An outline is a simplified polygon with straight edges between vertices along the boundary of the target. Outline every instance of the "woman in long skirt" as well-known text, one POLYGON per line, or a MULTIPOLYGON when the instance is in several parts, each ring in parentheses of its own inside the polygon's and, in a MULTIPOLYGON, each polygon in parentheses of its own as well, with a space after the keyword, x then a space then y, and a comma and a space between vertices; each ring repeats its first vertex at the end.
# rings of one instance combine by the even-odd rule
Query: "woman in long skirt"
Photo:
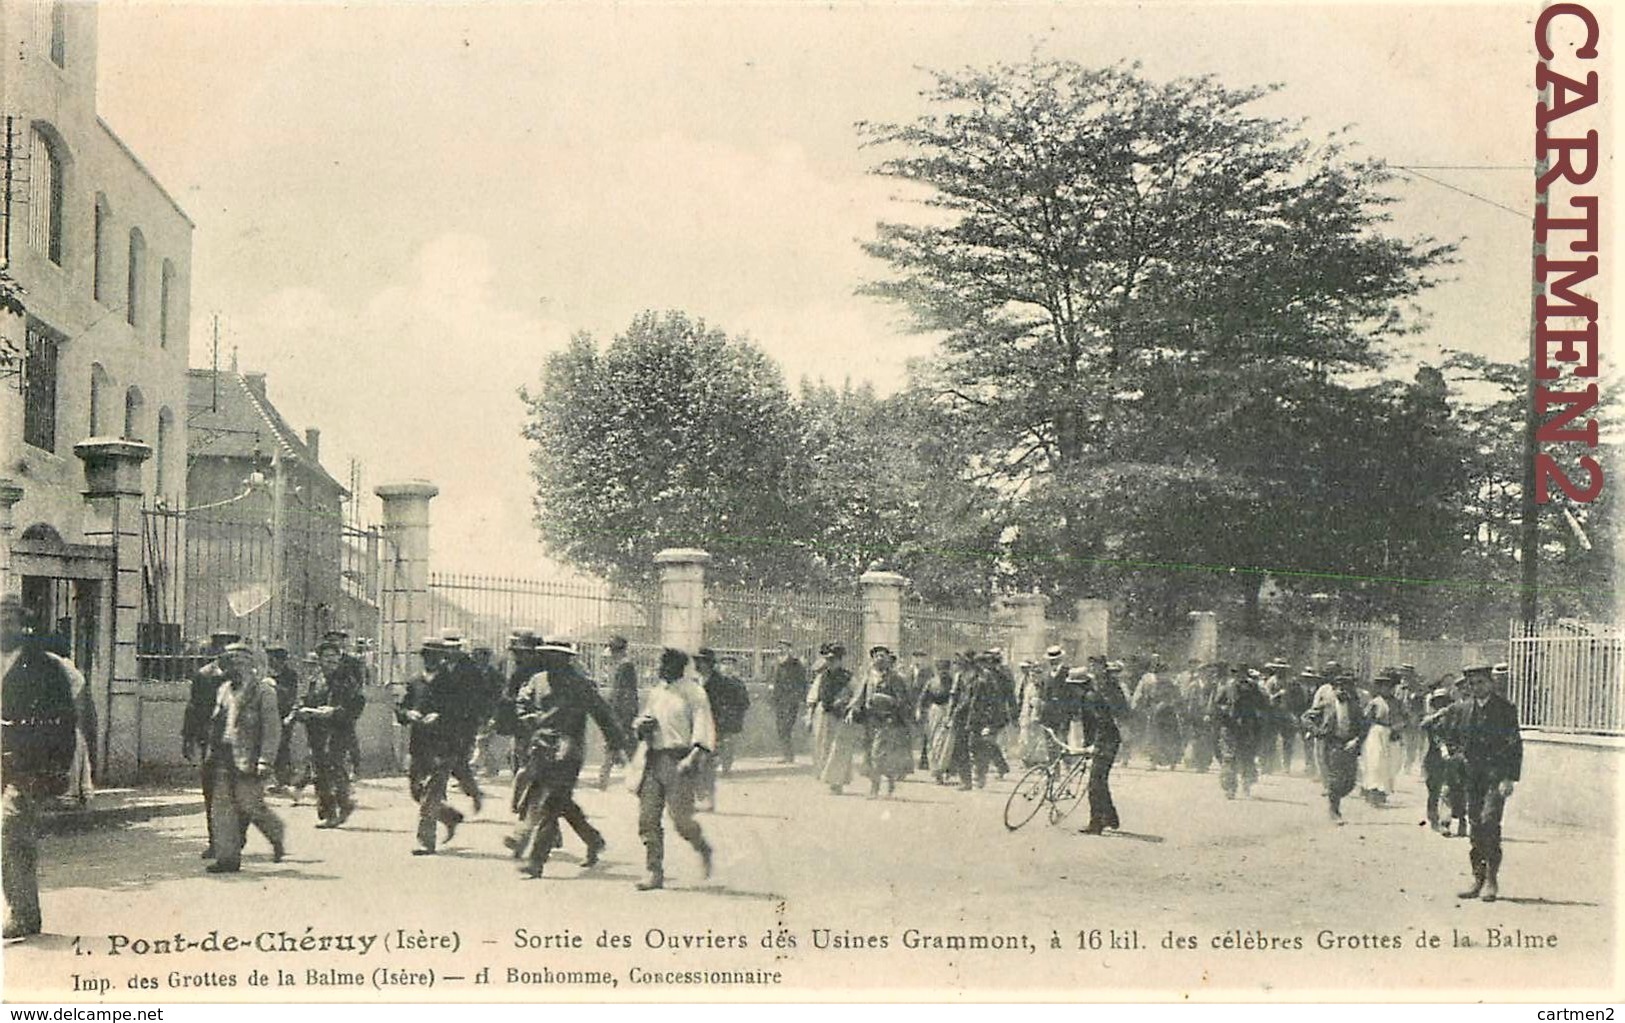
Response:
POLYGON ((1393 703, 1394 678, 1380 674, 1373 682, 1375 693, 1365 710, 1370 726, 1363 743, 1359 763, 1359 784, 1371 805, 1383 805, 1394 788, 1403 757, 1403 751, 1394 734, 1395 714, 1393 703))

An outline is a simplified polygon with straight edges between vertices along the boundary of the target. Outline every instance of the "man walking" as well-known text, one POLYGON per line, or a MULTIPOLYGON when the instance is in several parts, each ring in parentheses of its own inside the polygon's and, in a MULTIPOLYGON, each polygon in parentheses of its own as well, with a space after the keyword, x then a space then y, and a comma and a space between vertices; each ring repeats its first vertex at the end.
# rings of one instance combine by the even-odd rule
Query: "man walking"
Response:
MULTIPOLYGON (((278 643, 266 645, 267 673, 276 689, 280 721, 285 723, 300 702, 300 677, 290 662, 287 646, 278 643)), ((277 794, 285 794, 293 780, 292 743, 295 736, 295 728, 282 727, 273 770, 274 784, 270 791, 277 794)))
POLYGON ((788 764, 795 762, 795 742, 796 724, 806 699, 809 682, 807 669, 795 652, 793 644, 788 640, 780 640, 780 657, 774 667, 771 682, 771 696, 774 709, 776 731, 781 751, 781 761, 788 764))
POLYGON ((68 792, 77 739, 82 739, 95 769, 95 711, 84 676, 67 660, 47 651, 29 627, 20 599, 12 593, 0 598, 0 783, 3 787, 0 817, 0 884, 4 897, 4 940, 9 943, 40 934, 42 927, 37 871, 41 806, 45 801, 68 792))
POLYGON ((409 681, 397 710, 397 720, 411 728, 408 745, 410 794, 419 805, 417 843, 412 855, 434 855, 437 850, 437 824, 446 827, 445 840, 449 842, 464 819, 461 812, 445 804, 447 783, 460 764, 467 765, 465 741, 471 718, 471 689, 442 660, 443 644, 440 637, 425 638, 420 648, 424 666, 423 672, 409 681))
POLYGON ((189 762, 198 760, 208 843, 200 856, 204 859, 215 859, 217 849, 212 808, 214 779, 206 759, 209 740, 209 723, 215 707, 219 688, 226 676, 219 659, 225 647, 241 640, 240 634, 228 631, 212 632, 203 653, 206 660, 191 676, 188 702, 183 714, 182 733, 182 755, 189 762))
MULTIPOLYGON (((611 690, 608 702, 617 723, 625 735, 630 736, 632 723, 638 713, 639 695, 636 668, 630 657, 628 640, 624 636, 614 635, 607 641, 606 650, 611 660, 611 690)), ((612 769, 616 764, 625 762, 622 748, 606 743, 598 781, 599 790, 607 789, 612 769)))
POLYGON ((1498 874, 1502 859, 1502 823, 1507 799, 1511 797, 1521 773, 1522 747, 1517 708, 1500 692, 1488 666, 1476 666, 1464 670, 1470 698, 1447 709, 1445 728, 1453 748, 1459 747, 1466 784, 1466 811, 1471 824, 1469 858, 1474 880, 1470 888, 1458 894, 1464 899, 1481 898, 1488 903, 1499 899, 1498 874))
POLYGON ((634 728, 643 745, 643 771, 636 788, 639 799, 639 833, 645 845, 647 873, 635 886, 641 891, 660 889, 665 883, 663 814, 669 812, 675 829, 701 857, 703 875, 708 878, 712 870, 713 852, 694 816, 694 776, 716 747, 715 726, 704 690, 685 674, 688 664, 688 654, 668 647, 662 651, 658 669, 659 683, 648 692, 634 728))
POLYGON ((715 811, 718 772, 731 768, 734 739, 743 729, 749 698, 744 683, 721 670, 714 651, 708 647, 701 647, 694 656, 693 663, 712 712, 716 738, 715 754, 700 763, 697 781, 697 797, 706 811, 715 811))
POLYGON ((225 679, 218 689, 215 708, 210 720, 210 740, 205 765, 212 772, 214 797, 211 806, 216 859, 206 870, 211 873, 233 873, 239 871, 242 845, 248 824, 256 826, 271 843, 273 860, 280 863, 285 852, 283 821, 264 803, 264 779, 271 772, 282 731, 275 682, 254 672, 253 652, 245 643, 230 643, 223 652, 225 679))
MULTIPOLYGON (((318 828, 329 829, 339 827, 355 810, 346 762, 349 736, 354 730, 354 717, 359 711, 354 696, 333 685, 319 660, 302 703, 284 719, 285 730, 291 731, 295 720, 305 725, 317 800, 318 828)), ((328 661, 337 665, 335 656, 328 661)))
POLYGON ((910 709, 907 682, 894 668, 895 659, 891 650, 882 644, 870 649, 871 667, 854 694, 850 706, 854 721, 863 731, 863 772, 870 780, 869 799, 878 798, 883 784, 888 798, 894 794, 896 782, 910 771, 914 764, 910 709))
POLYGON ((1083 688, 1078 706, 1086 750, 1090 753, 1087 791, 1090 808, 1090 820, 1080 833, 1096 835, 1120 828, 1120 820, 1109 786, 1110 773, 1122 744, 1118 717, 1128 711, 1128 700, 1113 673, 1097 662, 1095 672, 1075 668, 1070 682, 1083 688))
MULTIPOLYGON (((572 647, 544 643, 538 647, 543 667, 528 680, 516 696, 515 715, 530 733, 525 788, 521 796, 524 832, 533 833, 525 875, 539 879, 559 836, 559 821, 574 803, 573 792, 584 762, 587 719, 592 718, 600 728, 608 749, 623 749, 630 738, 622 731, 613 711, 586 677, 571 669, 572 647)), ((580 824, 577 829, 588 845, 584 867, 594 867, 606 843, 600 832, 588 825, 577 807, 580 824)))
POLYGON ((1227 799, 1236 799, 1238 787, 1243 797, 1250 797, 1252 787, 1257 779, 1257 764, 1259 744, 1269 713, 1268 703, 1255 678, 1256 672, 1238 667, 1232 669, 1231 678, 1221 686, 1214 697, 1213 715, 1218 731, 1218 746, 1221 787, 1227 799))
POLYGON ((1353 674, 1340 672, 1332 683, 1322 686, 1302 718, 1306 731, 1314 738, 1320 759, 1320 773, 1323 781, 1329 819, 1338 825, 1343 822, 1340 803, 1355 788, 1359 753, 1366 731, 1366 723, 1360 704, 1353 674))

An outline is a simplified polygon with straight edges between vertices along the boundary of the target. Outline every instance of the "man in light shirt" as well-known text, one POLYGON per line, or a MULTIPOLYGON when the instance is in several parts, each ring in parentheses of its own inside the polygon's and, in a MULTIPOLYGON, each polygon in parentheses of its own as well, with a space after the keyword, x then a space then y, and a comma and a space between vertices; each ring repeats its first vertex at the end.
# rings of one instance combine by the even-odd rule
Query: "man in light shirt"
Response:
POLYGON ((641 892, 664 887, 664 834, 661 817, 669 810, 675 830, 699 853, 705 878, 711 875, 712 851, 694 817, 698 771, 716 747, 716 731, 711 709, 702 686, 685 675, 689 659, 686 653, 667 647, 661 654, 657 683, 646 695, 634 728, 645 749, 644 773, 636 789, 639 797, 639 833, 646 847, 647 875, 635 885, 641 892))

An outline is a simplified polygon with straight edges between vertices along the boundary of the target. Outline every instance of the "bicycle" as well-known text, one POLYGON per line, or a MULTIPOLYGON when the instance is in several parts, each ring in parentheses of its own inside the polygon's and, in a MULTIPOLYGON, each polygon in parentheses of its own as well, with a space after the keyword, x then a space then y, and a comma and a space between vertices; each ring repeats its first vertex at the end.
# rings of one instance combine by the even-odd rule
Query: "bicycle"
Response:
POLYGON ((1057 752, 1048 763, 1031 768, 1018 781, 1008 797, 1004 811, 1004 823, 1009 831, 1018 830, 1036 816, 1039 810, 1047 806, 1049 823, 1058 824, 1073 812, 1082 801, 1087 791, 1087 775, 1091 754, 1084 748, 1072 746, 1046 726, 1045 731, 1057 752))

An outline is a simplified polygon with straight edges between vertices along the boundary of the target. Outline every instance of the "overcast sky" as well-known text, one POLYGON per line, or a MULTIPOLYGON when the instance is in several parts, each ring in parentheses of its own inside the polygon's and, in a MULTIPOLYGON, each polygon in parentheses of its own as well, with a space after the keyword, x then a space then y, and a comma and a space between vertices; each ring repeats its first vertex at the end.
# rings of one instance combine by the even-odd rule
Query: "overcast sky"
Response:
MULTIPOLYGON (((1531 5, 1505 6, 969 6, 744 6, 314 5, 106 6, 101 15, 99 110, 194 218, 192 364, 208 366, 211 314, 244 368, 268 372, 271 397, 296 425, 322 427, 324 463, 342 482, 350 457, 363 463, 367 486, 409 476, 436 481, 435 560, 439 567, 529 574, 545 567, 530 522, 530 488, 516 387, 536 379, 543 358, 581 328, 608 339, 643 308, 680 308, 761 343, 794 383, 803 375, 871 381, 888 391, 931 342, 901 330, 901 312, 852 293, 879 270, 858 248, 877 220, 896 213, 893 185, 868 175, 854 121, 907 119, 922 110, 923 70, 1022 60, 1034 52, 1096 65, 1136 59, 1157 79, 1211 71, 1228 84, 1283 83, 1264 108, 1328 130, 1349 124, 1366 152, 1406 165, 1525 164, 1532 158, 1531 5)), ((1417 354, 1448 344, 1513 359, 1528 345, 1528 221, 1428 181, 1400 187, 1395 231, 1465 239, 1454 281, 1423 298, 1433 323, 1417 354)), ((1530 207, 1530 176, 1520 172, 1431 170, 1425 173, 1519 210, 1530 207)))

